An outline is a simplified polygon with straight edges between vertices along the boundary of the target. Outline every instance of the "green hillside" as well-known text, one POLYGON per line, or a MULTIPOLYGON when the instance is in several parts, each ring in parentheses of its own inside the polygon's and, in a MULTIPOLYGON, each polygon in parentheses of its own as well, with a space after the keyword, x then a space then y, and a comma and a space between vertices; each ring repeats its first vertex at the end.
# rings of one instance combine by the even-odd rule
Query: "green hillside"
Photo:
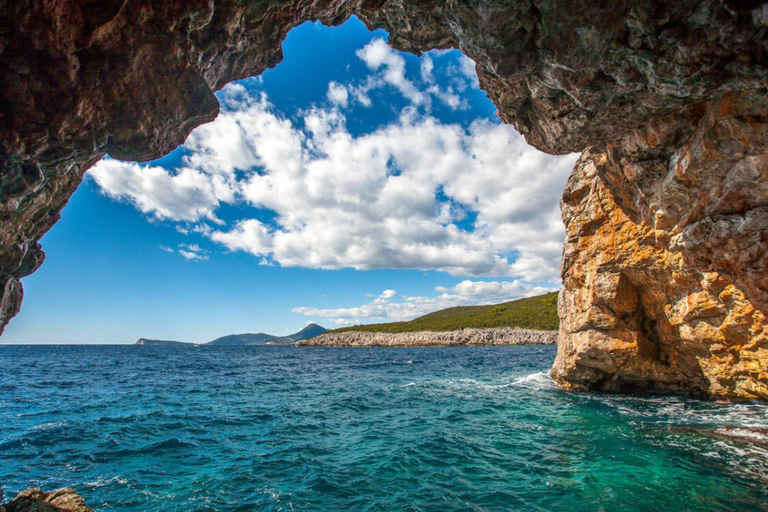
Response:
POLYGON ((362 325, 338 329, 330 332, 356 331, 397 333, 402 332, 431 331, 447 331, 470 327, 474 328, 497 327, 516 327, 541 330, 558 330, 559 320, 557 314, 557 291, 544 295, 516 300, 495 305, 453 307, 428 314, 408 322, 402 322, 362 325))

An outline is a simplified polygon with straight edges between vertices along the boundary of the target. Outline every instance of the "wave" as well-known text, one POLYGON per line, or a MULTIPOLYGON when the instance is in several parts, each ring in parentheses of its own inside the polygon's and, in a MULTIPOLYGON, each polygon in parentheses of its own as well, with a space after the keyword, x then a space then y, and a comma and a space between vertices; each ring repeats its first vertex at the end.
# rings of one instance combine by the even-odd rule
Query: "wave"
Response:
POLYGON ((537 372, 526 376, 517 378, 507 386, 512 387, 520 387, 537 390, 548 390, 556 388, 556 384, 550 376, 548 372, 537 372))
POLYGON ((123 485, 129 484, 129 480, 122 478, 115 476, 111 478, 98 477, 96 480, 84 482, 81 484, 86 487, 98 488, 112 484, 123 485))
POLYGON ((719 427, 715 429, 715 433, 725 437, 739 439, 764 445, 768 445, 768 430, 744 427, 737 427, 725 426, 723 427, 719 427))

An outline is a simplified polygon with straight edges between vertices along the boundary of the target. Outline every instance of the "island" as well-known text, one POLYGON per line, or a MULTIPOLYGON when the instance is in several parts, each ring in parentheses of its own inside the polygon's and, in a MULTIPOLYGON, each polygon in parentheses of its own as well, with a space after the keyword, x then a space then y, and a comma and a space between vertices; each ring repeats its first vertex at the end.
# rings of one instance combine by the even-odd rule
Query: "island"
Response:
POLYGON ((134 344, 137 345, 164 346, 171 345, 191 345, 187 342, 168 340, 150 339, 145 338, 141 338, 134 344))
MULTIPOLYGON (((315 323, 311 323, 296 333, 286 336, 278 336, 265 333, 247 333, 226 335, 199 345, 222 346, 242 346, 265 345, 289 345, 327 332, 327 329, 315 323)), ((177 345, 196 345, 187 342, 141 338, 134 345, 164 346, 177 345)))
POLYGON ((557 291, 543 295, 492 305, 453 307, 428 314, 410 321, 353 326, 330 331, 295 343, 301 346, 448 346, 475 345, 535 345, 556 343, 559 324, 557 313, 557 291))

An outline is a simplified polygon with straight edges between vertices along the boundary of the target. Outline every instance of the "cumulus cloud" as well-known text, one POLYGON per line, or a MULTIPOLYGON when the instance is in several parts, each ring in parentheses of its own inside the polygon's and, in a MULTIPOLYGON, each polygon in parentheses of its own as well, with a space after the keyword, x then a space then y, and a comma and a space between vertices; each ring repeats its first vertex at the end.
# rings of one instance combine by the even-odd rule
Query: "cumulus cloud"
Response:
MULTIPOLYGON (((441 122, 430 115, 425 105, 432 96, 458 106, 452 86, 433 90, 435 63, 422 61, 421 78, 432 83, 420 91, 406 75, 405 59, 380 40, 373 41, 357 52, 374 74, 355 84, 329 83, 325 105, 315 106, 289 119, 277 113, 264 94, 251 92, 241 84, 231 84, 221 92, 222 112, 215 121, 196 129, 185 144, 186 153, 176 170, 106 159, 88 171, 106 195, 130 203, 152 218, 178 222, 179 233, 204 237, 232 250, 253 254, 261 264, 331 269, 345 268, 364 269, 386 268, 440 270, 458 276, 502 276, 529 281, 557 283, 563 233, 557 201, 576 156, 554 157, 536 151, 511 126, 480 119, 466 126, 441 122), (347 130, 345 108, 381 83, 390 84, 413 103, 394 121, 361 135, 347 130), (216 214, 223 205, 238 205, 239 217, 225 224, 216 214)), ((474 63, 462 57, 454 67, 464 81, 474 72, 474 63)), ((181 246, 177 252, 190 259, 203 259, 208 254, 181 246)))
POLYGON ((347 88, 343 85, 336 82, 330 82, 328 90, 327 97, 332 103, 345 107, 348 105, 349 95, 347 88))
POLYGON ((212 228, 203 223, 191 229, 233 250, 246 252, 282 265, 330 269, 349 267, 357 269, 388 268, 434 269, 465 276, 512 276, 531 280, 556 279, 563 233, 556 201, 575 158, 547 156, 528 146, 512 127, 479 119, 467 129, 406 109, 397 121, 365 135, 353 136, 346 128, 346 118, 339 110, 314 108, 304 113, 302 127, 276 114, 264 96, 242 96, 235 86, 236 103, 228 104, 217 120, 196 131, 189 139, 181 170, 175 171, 109 160, 97 164, 90 173, 108 195, 129 201, 151 216, 180 221, 219 221, 214 213, 221 203, 241 202, 276 213, 274 221, 245 217, 229 227, 212 228))
POLYGON ((536 286, 518 281, 479 281, 465 280, 450 288, 438 287, 434 290, 439 294, 432 296, 399 296, 392 290, 385 290, 376 299, 356 307, 331 309, 304 307, 295 307, 292 312, 309 316, 326 318, 330 323, 339 326, 367 323, 398 321, 407 321, 434 311, 461 305, 475 305, 504 302, 554 291, 556 288, 536 286))
POLYGON ((214 212, 219 206, 221 198, 217 194, 216 185, 209 175, 191 168, 183 168, 173 175, 162 167, 144 166, 105 158, 90 170, 89 174, 97 183, 103 192, 110 197, 131 203, 142 212, 158 219, 167 219, 179 221, 195 221, 205 218, 217 222, 214 212))
POLYGON ((226 247, 274 260, 282 265, 332 269, 347 267, 358 269, 387 268, 437 269, 457 275, 504 275, 536 280, 556 277, 563 232, 557 208, 557 192, 561 191, 574 159, 547 156, 530 147, 510 126, 479 120, 467 129, 407 110, 398 121, 365 135, 354 136, 346 129, 345 118, 338 110, 311 109, 303 117, 304 130, 278 118, 263 98, 242 111, 221 114, 250 118, 249 126, 284 126, 284 130, 263 130, 250 136, 259 138, 257 148, 293 147, 280 158, 254 157, 261 169, 240 180, 238 196, 253 206, 277 213, 273 224, 256 218, 242 219, 227 229, 214 229, 208 236, 226 247), (462 224, 469 216, 474 216, 474 222, 462 224))
POLYGON ((372 70, 377 70, 382 69, 383 73, 382 77, 385 82, 393 86, 405 97, 415 104, 419 105, 424 103, 428 100, 423 93, 405 76, 406 65, 404 57, 388 46, 384 39, 375 39, 364 47, 356 52, 357 56, 364 61, 367 66, 372 70))
POLYGON ((392 298, 397 294, 395 290, 387 289, 382 292, 379 296, 380 298, 385 299, 390 299, 392 298))
MULTIPOLYGON (((329 99, 341 105, 343 103, 334 99, 337 95, 348 99, 349 95, 365 106, 371 106, 370 91, 390 84, 415 106, 422 106, 429 109, 433 97, 454 110, 466 108, 467 105, 456 92, 478 83, 473 61, 463 56, 459 59, 459 66, 451 66, 450 72, 452 84, 441 86, 436 83, 434 74, 435 64, 429 53, 423 55, 420 62, 420 73, 423 89, 418 88, 414 81, 408 79, 406 75, 406 61, 402 55, 388 46, 384 39, 375 39, 357 51, 357 55, 375 74, 365 79, 362 83, 343 86, 335 83, 328 93, 329 99)), ((443 55, 445 51, 433 51, 436 56, 443 55)), ((345 99, 343 106, 347 104, 345 99)))

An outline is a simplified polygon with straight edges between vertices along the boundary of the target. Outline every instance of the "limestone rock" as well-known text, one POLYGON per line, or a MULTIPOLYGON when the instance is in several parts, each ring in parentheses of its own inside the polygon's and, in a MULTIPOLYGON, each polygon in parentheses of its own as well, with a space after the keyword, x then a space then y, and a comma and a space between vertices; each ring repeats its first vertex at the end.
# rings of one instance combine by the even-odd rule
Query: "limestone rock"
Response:
POLYGON ((33 488, 22 492, 12 501, 5 505, 6 512, 93 512, 93 509, 87 507, 85 501, 74 489, 66 488, 50 492, 44 492, 37 488, 33 488))
POLYGON ((297 342, 297 345, 310 346, 440 346, 489 345, 527 345, 554 344, 557 340, 557 332, 503 327, 505 328, 468 328, 451 331, 438 332, 428 331, 393 333, 355 331, 332 332, 297 342))
MULTIPOLYGON (((564 284, 559 303, 561 326, 559 352, 551 375, 566 388, 614 391, 674 391, 701 395, 768 398, 768 330, 765 289, 759 282, 765 271, 764 239, 768 226, 761 206, 736 215, 710 217, 710 211, 720 208, 697 197, 702 219, 689 224, 657 225, 637 214, 630 216, 601 176, 617 172, 607 154, 587 150, 577 163, 561 202, 567 232, 562 271, 564 284), (762 250, 751 252, 728 247, 737 244, 758 244, 762 250)), ((729 170, 711 181, 734 191, 739 186, 728 179, 729 170)), ((762 174, 757 180, 741 185, 753 189, 768 177, 762 174)), ((656 187, 654 200, 662 201, 665 187, 656 187)), ((673 184, 675 175, 664 180, 673 184)), ((712 169, 698 172, 718 172, 712 169)))

